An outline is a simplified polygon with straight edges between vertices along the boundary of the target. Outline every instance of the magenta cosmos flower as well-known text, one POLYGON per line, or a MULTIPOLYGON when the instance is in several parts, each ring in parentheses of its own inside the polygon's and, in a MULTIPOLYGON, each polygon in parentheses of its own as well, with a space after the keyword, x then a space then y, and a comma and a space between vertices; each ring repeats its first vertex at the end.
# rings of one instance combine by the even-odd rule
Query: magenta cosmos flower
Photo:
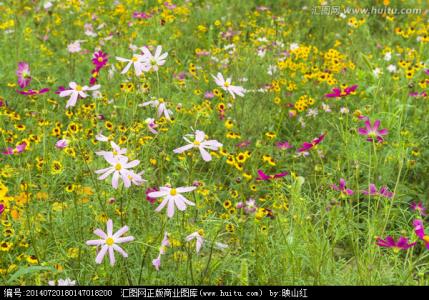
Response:
POLYGON ((353 86, 346 87, 342 92, 341 88, 334 88, 332 89, 332 93, 326 94, 325 97, 330 98, 337 98, 347 96, 354 92, 355 92, 358 86, 357 85, 353 85, 353 86))
POLYGON ((113 223, 110 218, 107 222, 107 233, 106 233, 100 229, 96 229, 93 233, 102 238, 97 240, 89 240, 85 243, 90 246, 101 246, 101 249, 98 253, 95 260, 97 264, 101 264, 107 252, 109 252, 110 263, 112 266, 115 264, 115 260, 114 251, 119 252, 124 258, 128 257, 128 254, 119 246, 117 244, 134 241, 134 237, 132 236, 121 237, 129 230, 128 226, 124 226, 117 231, 117 232, 113 234, 113 223))
POLYGON ((339 191, 341 192, 341 196, 344 197, 353 195, 353 191, 351 189, 347 189, 346 186, 346 182, 342 177, 339 182, 339 186, 335 185, 337 184, 332 184, 331 187, 334 190, 339 191))
POLYGON ((96 52, 93 55, 92 62, 95 67, 99 70, 100 69, 106 65, 108 61, 108 57, 107 53, 103 53, 101 50, 96 52))
POLYGON ((367 141, 374 142, 372 141, 377 140, 377 142, 382 142, 383 140, 383 136, 388 134, 388 130, 387 129, 383 129, 379 130, 380 124, 380 120, 375 120, 373 126, 368 118, 366 121, 365 119, 365 128, 359 128, 357 132, 361 135, 367 136, 367 141))
POLYGON ((420 240, 424 241, 425 244, 427 249, 429 250, 429 235, 426 235, 424 230, 423 221, 419 219, 417 219, 413 221, 413 225, 415 230, 416 235, 418 236, 420 240))
POLYGON ((427 216, 426 212, 426 208, 424 207, 422 202, 420 200, 418 203, 414 202, 411 203, 410 207, 413 211, 417 211, 420 215, 425 216, 427 216))
POLYGON ((304 142, 301 147, 301 148, 298 149, 298 152, 306 152, 317 145, 323 141, 326 135, 326 133, 321 135, 317 138, 313 139, 311 143, 307 142, 304 142))
POLYGON ((29 85, 31 81, 30 70, 28 63, 24 62, 19 62, 18 64, 18 68, 16 72, 16 74, 18 77, 18 85, 21 87, 19 88, 24 88, 28 86, 29 85))
POLYGON ((379 196, 387 198, 392 198, 394 194, 388 190, 388 187, 386 186, 381 187, 379 191, 377 189, 375 185, 376 184, 371 183, 368 190, 363 190, 362 193, 366 195, 375 196, 379 196))
POLYGON ((17 90, 18 93, 27 96, 33 96, 43 94, 49 91, 51 89, 47 88, 42 88, 44 89, 36 90, 31 89, 27 90, 17 90))
POLYGON ((411 243, 408 242, 408 238, 402 237, 399 238, 397 242, 390 236, 387 236, 385 240, 382 239, 378 237, 376 242, 378 246, 382 247, 393 248, 394 252, 398 253, 401 250, 405 250, 413 247, 416 243, 417 242, 411 243))
POLYGON ((257 173, 258 173, 258 177, 255 179, 259 181, 264 181, 281 178, 284 177, 290 173, 286 172, 277 173, 279 174, 269 175, 265 174, 262 170, 258 170, 257 173))

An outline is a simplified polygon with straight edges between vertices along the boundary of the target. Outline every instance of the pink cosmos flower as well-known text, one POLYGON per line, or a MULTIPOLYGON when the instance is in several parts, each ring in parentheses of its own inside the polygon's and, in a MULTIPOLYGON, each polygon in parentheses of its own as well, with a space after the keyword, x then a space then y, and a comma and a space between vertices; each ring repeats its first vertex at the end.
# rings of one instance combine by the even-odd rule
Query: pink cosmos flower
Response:
POLYGON ((137 106, 142 107, 149 106, 156 107, 157 109, 157 115, 159 119, 162 115, 164 115, 165 118, 170 121, 171 119, 170 114, 171 116, 172 112, 171 110, 167 108, 167 103, 162 99, 154 99, 156 100, 151 100, 140 104, 137 106))
POLYGON ((185 187, 173 188, 165 186, 160 187, 159 191, 149 193, 148 196, 152 198, 164 198, 160 205, 156 208, 155 212, 160 212, 168 203, 167 210, 167 215, 169 218, 173 217, 176 205, 180 211, 185 211, 187 206, 186 205, 194 206, 196 204, 186 199, 183 195, 182 197, 181 193, 191 192, 197 188, 195 186, 189 187, 185 187))
POLYGON ((152 17, 152 15, 148 13, 144 12, 134 12, 132 17, 138 19, 148 19, 152 17))
POLYGON ((375 185, 376 184, 371 183, 368 190, 363 190, 362 193, 366 195, 374 196, 378 196, 388 198, 392 198, 394 194, 388 190, 388 187, 386 186, 381 187, 379 191, 377 189, 375 185))
POLYGON ((258 177, 255 179, 259 181, 265 181, 280 178, 284 177, 290 173, 286 172, 282 172, 274 175, 269 175, 265 174, 262 170, 258 170, 257 173, 258 173, 258 177))
POLYGON ((5 155, 14 155, 22 152, 26 149, 27 145, 28 144, 24 142, 18 145, 14 148, 8 147, 5 151, 1 152, 5 155))
POLYGON ((197 130, 195 132, 195 137, 193 142, 192 142, 185 137, 184 138, 185 141, 189 143, 189 144, 178 148, 172 151, 175 153, 180 153, 184 152, 193 148, 198 148, 204 161, 210 161, 212 158, 210 154, 206 150, 206 149, 213 150, 217 150, 224 145, 215 140, 205 140, 205 134, 203 131, 197 130))
POLYGON ((140 76, 143 73, 144 69, 143 59, 143 55, 134 54, 132 58, 130 59, 128 59, 120 57, 116 57, 117 60, 121 62, 127 62, 127 64, 123 70, 122 69, 121 74, 126 74, 131 67, 132 66, 134 66, 135 74, 136 76, 140 76))
POLYGON ((151 118, 149 118, 145 120, 145 122, 147 125, 148 130, 152 133, 155 134, 159 133, 154 129, 158 127, 159 126, 155 123, 155 119, 151 118))
POLYGON ((107 162, 111 164, 111 166, 107 168, 101 169, 94 172, 102 175, 97 178, 100 180, 106 179, 109 175, 113 174, 112 179, 112 187, 117 190, 119 183, 119 179, 121 178, 126 188, 130 187, 132 183, 139 185, 144 181, 139 174, 134 173, 131 169, 139 164, 139 160, 134 160, 128 163, 128 157, 124 156, 120 156, 116 157, 112 154, 106 154, 104 157, 107 162))
POLYGON ((344 179, 342 178, 341 178, 338 186, 334 184, 331 185, 331 187, 333 190, 340 191, 342 197, 349 196, 353 195, 353 191, 351 189, 347 189, 346 187, 346 183, 344 179))
POLYGON ((255 212, 257 208, 256 203, 256 202, 253 198, 249 198, 248 200, 243 203, 244 202, 238 202, 236 206, 237 209, 244 209, 244 211, 246 214, 255 212))
POLYGON ((113 223, 110 218, 107 222, 107 233, 106 233, 100 229, 96 229, 93 233, 102 238, 97 240, 89 240, 85 243, 90 246, 101 246, 101 249, 98 253, 95 260, 97 264, 101 264, 107 252, 109 252, 110 265, 114 266, 115 260, 114 251, 119 252, 124 258, 128 257, 128 254, 119 246, 117 244, 134 241, 134 236, 121 237, 129 230, 128 225, 121 228, 115 233, 113 235, 113 223))
POLYGON ((19 88, 24 88, 28 86, 29 85, 31 81, 30 70, 28 63, 24 62, 19 62, 18 64, 18 68, 16 72, 16 74, 18 78, 18 85, 21 87, 19 88))
POLYGON ((281 142, 276 142, 276 146, 278 149, 285 150, 292 148, 293 146, 287 141, 282 142, 280 141, 281 142))
POLYGON ((390 236, 387 236, 385 240, 382 239, 378 237, 376 242, 378 246, 382 247, 393 248, 394 252, 398 252, 401 250, 405 250, 413 247, 416 243, 417 242, 411 243, 408 242, 408 238, 404 237, 400 237, 397 242, 390 236))
POLYGON ((195 231, 186 237, 186 241, 188 242, 194 239, 196 239, 196 253, 200 253, 199 252, 204 243, 204 238, 200 235, 199 231, 195 231))
POLYGON ((62 140, 58 140, 55 145, 57 147, 55 148, 62 149, 68 146, 68 140, 64 139, 60 139, 62 140))
POLYGON ((367 119, 366 121, 365 119, 365 124, 366 128, 359 128, 357 132, 361 135, 367 136, 367 141, 372 142, 374 141, 374 138, 378 142, 382 142, 383 140, 383 135, 387 135, 389 130, 385 129, 379 130, 380 122, 380 120, 376 120, 372 126, 371 123, 369 119, 367 119))
POLYGON ((170 246, 170 243, 168 238, 168 234, 169 233, 165 232, 164 237, 161 243, 161 245, 159 249, 159 253, 158 257, 152 260, 152 263, 156 270, 159 271, 161 264, 161 256, 165 254, 166 252, 166 248, 170 246))
POLYGON ((415 230, 416 235, 425 243, 427 249, 429 250, 429 235, 425 234, 423 223, 423 221, 419 219, 417 219, 413 221, 413 225, 415 230))
POLYGON ((417 202, 419 203, 412 202, 410 206, 410 207, 413 211, 417 211, 421 216, 427 216, 426 209, 423 205, 422 201, 417 202))

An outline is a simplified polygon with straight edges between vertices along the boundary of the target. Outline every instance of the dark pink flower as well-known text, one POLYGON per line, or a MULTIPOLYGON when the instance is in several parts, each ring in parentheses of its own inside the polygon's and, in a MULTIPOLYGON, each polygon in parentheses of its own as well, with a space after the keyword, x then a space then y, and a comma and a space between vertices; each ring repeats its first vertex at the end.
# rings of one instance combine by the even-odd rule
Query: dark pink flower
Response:
POLYGON ((276 147, 279 149, 284 150, 289 149, 293 147, 289 142, 285 141, 283 142, 276 142, 276 147))
POLYGON ((418 203, 412 202, 410 206, 410 207, 413 211, 417 211, 420 215, 425 216, 427 216, 426 212, 426 208, 424 207, 422 202, 420 200, 418 203))
POLYGON ((274 175, 269 175, 265 174, 262 170, 258 170, 257 173, 258 173, 258 177, 255 179, 259 181, 265 181, 280 178, 287 176, 290 173, 286 172, 282 172, 274 175))
POLYGON ((242 141, 237 144, 236 143, 236 147, 240 148, 244 148, 249 146, 251 142, 247 140, 243 140, 245 141, 242 141))
POLYGON ((413 221, 413 225, 415 230, 416 235, 418 236, 420 240, 424 241, 425 244, 427 249, 429 250, 429 235, 426 235, 424 230, 423 221, 419 219, 417 219, 413 221))
POLYGON ((326 133, 321 135, 317 138, 313 139, 314 140, 310 143, 308 142, 304 142, 298 150, 298 152, 306 152, 317 145, 322 142, 326 135, 326 133))
POLYGON ((408 238, 404 237, 400 237, 397 242, 390 236, 387 236, 385 240, 382 239, 378 237, 376 242, 378 246, 382 247, 393 248, 394 252, 398 252, 401 250, 405 250, 413 247, 416 243, 417 242, 411 243, 408 242, 408 238))
POLYGON ((34 89, 26 90, 17 90, 18 93, 27 96, 31 96, 43 94, 49 91, 51 89, 47 88, 44 88, 40 90, 32 90, 34 89))
POLYGON ((358 86, 357 85, 353 85, 353 86, 346 87, 342 92, 341 88, 334 88, 332 89, 332 93, 326 94, 325 97, 330 98, 344 97, 349 95, 354 92, 355 92, 358 86))
POLYGON ((2 214, 5 209, 5 208, 4 204, 0 204, 0 216, 2 214))
POLYGON ((387 129, 383 129, 379 130, 380 124, 380 120, 375 120, 374 125, 370 125, 372 124, 368 118, 366 121, 365 119, 365 128, 359 128, 357 132, 361 135, 367 136, 367 141, 373 142, 375 139, 378 143, 383 141, 383 136, 388 134, 388 130, 387 129))
POLYGON ((394 194, 388 190, 388 187, 384 186, 378 191, 375 185, 376 184, 371 183, 368 190, 363 190, 362 193, 366 195, 374 196, 378 196, 388 198, 392 198, 394 194))
POLYGON ((97 72, 108 63, 108 57, 107 53, 103 53, 101 50, 96 52, 93 55, 92 62, 96 68, 97 72))
POLYGON ((148 195, 149 193, 159 191, 159 189, 155 188, 148 188, 145 193, 146 193, 146 200, 150 202, 152 204, 156 202, 156 198, 149 197, 148 195))
POLYGON ((28 86, 29 85, 31 81, 30 70, 29 65, 25 62, 19 62, 18 64, 18 68, 16 72, 16 74, 18 77, 18 85, 21 87, 19 88, 24 88, 28 86))
POLYGON ((138 19, 148 19, 152 17, 151 14, 150 14, 143 12, 134 12, 132 17, 138 19))
POLYGON ((205 91, 204 98, 207 99, 212 99, 214 96, 213 92, 209 91, 207 91, 206 93, 205 91))
POLYGON ((346 187, 346 183, 344 179, 342 178, 341 178, 338 186, 334 184, 331 185, 331 187, 333 190, 340 191, 342 197, 349 196, 353 195, 353 191, 351 189, 347 189, 346 187))

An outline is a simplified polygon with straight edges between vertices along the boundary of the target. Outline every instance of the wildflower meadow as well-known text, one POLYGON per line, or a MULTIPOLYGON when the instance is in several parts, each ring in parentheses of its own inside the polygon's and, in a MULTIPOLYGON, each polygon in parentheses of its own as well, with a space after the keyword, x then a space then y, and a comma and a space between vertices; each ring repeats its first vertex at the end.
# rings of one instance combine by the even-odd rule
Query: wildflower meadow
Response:
POLYGON ((0 285, 409 285, 429 285, 429 221, 426 208, 429 204, 429 2, 422 0, 333 1, 239 0, 2 0, 0 10, 0 285))

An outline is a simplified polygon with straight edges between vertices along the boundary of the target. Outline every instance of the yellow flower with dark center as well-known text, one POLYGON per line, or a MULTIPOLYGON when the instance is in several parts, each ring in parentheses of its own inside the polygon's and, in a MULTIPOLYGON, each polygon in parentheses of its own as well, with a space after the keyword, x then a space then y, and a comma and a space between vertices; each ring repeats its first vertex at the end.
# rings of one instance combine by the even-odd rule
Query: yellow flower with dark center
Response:
POLYGON ((57 161, 53 161, 51 165, 51 174, 58 174, 62 173, 63 169, 63 167, 61 163, 62 162, 57 161))
POLYGON ((13 243, 4 241, 3 241, 0 244, 0 251, 6 252, 10 251, 11 247, 12 249, 13 243))
POLYGON ((235 161, 235 159, 233 155, 228 155, 227 160, 226 159, 227 164, 232 165, 234 165, 235 161))
POLYGON ((227 224, 225 228, 227 232, 230 232, 231 233, 235 231, 235 226, 232 224, 227 224))
POLYGON ((251 186, 250 184, 250 189, 255 192, 256 190, 257 192, 257 188, 256 185, 252 184, 251 186))
POLYGON ((36 256, 34 255, 29 255, 28 257, 27 255, 26 261, 30 264, 38 264, 39 261, 38 260, 36 256))
POLYGON ((225 200, 223 204, 223 206, 225 209, 229 209, 231 207, 232 203, 230 200, 225 200))
POLYGON ((271 132, 267 132, 266 131, 265 136, 271 139, 275 138, 276 136, 276 134, 275 133, 270 131, 271 132))
POLYGON ((234 125, 232 121, 233 120, 226 120, 224 123, 224 124, 227 129, 230 129, 234 127, 234 125))
POLYGON ((22 124, 16 124, 14 127, 19 131, 24 131, 26 128, 26 126, 22 124))
POLYGON ((110 121, 106 121, 104 125, 107 130, 112 131, 113 131, 113 127, 114 129, 113 125, 110 121))
POLYGON ((246 153, 239 153, 236 157, 236 161, 240 163, 244 163, 246 161, 247 157, 245 154, 246 153))
POLYGON ((74 191, 75 190, 75 186, 72 184, 68 184, 65 189, 66 191, 66 192, 70 193, 74 191))
POLYGON ((11 237, 13 236, 15 232, 13 228, 9 227, 11 228, 7 228, 3 230, 3 236, 6 237, 11 237))

